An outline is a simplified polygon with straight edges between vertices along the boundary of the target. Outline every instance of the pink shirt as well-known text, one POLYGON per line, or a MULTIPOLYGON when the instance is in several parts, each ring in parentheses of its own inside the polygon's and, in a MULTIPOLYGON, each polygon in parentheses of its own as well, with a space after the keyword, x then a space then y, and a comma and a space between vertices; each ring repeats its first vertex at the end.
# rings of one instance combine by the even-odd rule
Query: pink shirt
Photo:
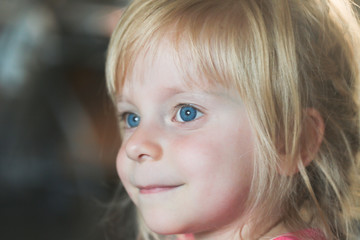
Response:
MULTIPOLYGON (((306 237, 306 239, 317 240, 326 240, 325 236, 319 231, 314 229, 304 229, 306 230, 299 231, 298 234, 306 237)), ((299 240, 299 238, 295 236, 295 233, 288 233, 274 238, 270 240, 299 240)))
MULTIPOLYGON (((299 231, 298 233, 299 235, 303 235, 307 238, 305 239, 318 240, 326 240, 326 239, 323 234, 319 231, 314 229, 304 229, 306 230, 299 231)), ((299 238, 294 235, 296 234, 292 233, 288 233, 271 239, 272 240, 299 240, 299 238)), ((192 234, 184 234, 186 235, 181 235, 177 237, 177 240, 195 240, 195 239, 192 234)))

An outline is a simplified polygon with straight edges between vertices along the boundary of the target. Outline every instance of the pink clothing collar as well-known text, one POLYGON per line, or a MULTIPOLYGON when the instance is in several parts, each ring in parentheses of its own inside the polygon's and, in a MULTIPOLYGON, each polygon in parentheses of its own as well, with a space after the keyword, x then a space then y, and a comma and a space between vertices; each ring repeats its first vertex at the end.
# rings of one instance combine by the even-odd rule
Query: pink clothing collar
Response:
MULTIPOLYGON (((321 233, 321 231, 314 229, 306 229, 293 233, 287 233, 271 239, 272 240, 298 240, 300 239, 296 236, 303 236, 306 238, 304 239, 313 240, 326 240, 325 236, 321 233)), ((186 235, 181 235, 176 238, 176 240, 195 240, 195 239, 192 234, 184 234, 186 235)))
POLYGON ((325 236, 324 235, 321 231, 314 229, 305 229, 294 233, 290 233, 284 234, 280 236, 270 239, 273 240, 301 240, 296 236, 302 236, 306 239, 311 240, 326 240, 325 236))

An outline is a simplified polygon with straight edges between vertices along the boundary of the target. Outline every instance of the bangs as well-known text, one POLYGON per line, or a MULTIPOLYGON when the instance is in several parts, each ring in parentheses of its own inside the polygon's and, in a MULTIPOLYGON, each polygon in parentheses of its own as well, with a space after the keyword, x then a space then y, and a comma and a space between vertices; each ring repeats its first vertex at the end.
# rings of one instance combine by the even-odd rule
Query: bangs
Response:
POLYGON ((246 87, 239 79, 249 79, 249 59, 244 59, 244 53, 249 47, 250 37, 247 19, 245 15, 246 7, 239 4, 233 4, 233 0, 221 2, 217 1, 190 1, 185 0, 175 6, 170 2, 162 1, 166 7, 152 7, 152 3, 144 4, 137 6, 136 2, 125 11, 114 33, 109 46, 106 70, 108 87, 112 97, 118 95, 133 69, 136 60, 146 55, 155 58, 159 49, 166 41, 174 51, 172 55, 175 63, 184 75, 183 79, 187 85, 194 86, 221 85, 228 89, 235 89, 241 94, 246 87))

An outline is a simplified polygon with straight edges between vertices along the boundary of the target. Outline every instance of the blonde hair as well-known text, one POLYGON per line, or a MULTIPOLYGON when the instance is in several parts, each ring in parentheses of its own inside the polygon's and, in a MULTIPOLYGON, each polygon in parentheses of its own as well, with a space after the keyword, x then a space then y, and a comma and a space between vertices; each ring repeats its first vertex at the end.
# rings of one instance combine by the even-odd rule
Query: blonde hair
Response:
MULTIPOLYGON (((320 229, 328 239, 355 239, 356 223, 359 218, 359 145, 360 127, 359 98, 360 29, 351 1, 339 0, 134 0, 124 13, 111 39, 106 66, 108 88, 111 96, 115 97, 120 91, 140 52, 157 47, 163 36, 170 36, 173 46, 177 53, 176 57, 184 72, 190 73, 188 62, 212 84, 219 84, 238 91, 246 105, 257 136, 256 143, 255 171, 248 206, 253 226, 263 226, 276 215, 280 217, 289 230, 297 230, 309 227, 320 229), (324 119, 325 129, 323 141, 317 154, 308 166, 304 166, 298 153, 309 147, 304 138, 307 131, 307 118, 306 109, 316 109, 324 119), (284 154, 289 165, 298 167, 299 173, 288 175, 279 173, 280 158, 279 147, 284 154)), ((142 230, 142 239, 150 239, 150 230, 142 230)), ((189 82, 196 84, 196 80, 189 75, 189 82)))

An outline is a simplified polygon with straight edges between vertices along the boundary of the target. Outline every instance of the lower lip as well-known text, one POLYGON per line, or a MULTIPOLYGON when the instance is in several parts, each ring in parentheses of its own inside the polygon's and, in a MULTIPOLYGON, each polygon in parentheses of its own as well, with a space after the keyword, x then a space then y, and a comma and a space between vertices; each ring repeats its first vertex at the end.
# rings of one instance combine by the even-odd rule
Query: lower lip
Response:
POLYGON ((180 187, 178 186, 168 186, 164 187, 157 187, 145 188, 141 188, 140 191, 141 194, 153 194, 157 193, 166 192, 174 189, 180 187))

